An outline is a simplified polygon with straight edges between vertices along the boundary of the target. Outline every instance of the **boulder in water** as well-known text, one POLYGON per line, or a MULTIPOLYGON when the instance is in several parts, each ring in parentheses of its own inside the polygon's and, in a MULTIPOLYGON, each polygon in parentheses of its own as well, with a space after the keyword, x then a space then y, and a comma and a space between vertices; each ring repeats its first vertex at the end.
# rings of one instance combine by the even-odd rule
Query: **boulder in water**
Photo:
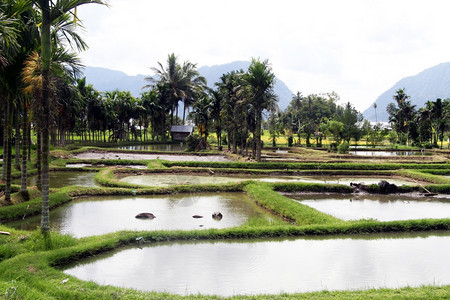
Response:
POLYGON ((139 213, 139 214, 135 216, 135 218, 142 219, 154 219, 156 216, 154 214, 146 212, 142 212, 144 213, 139 213))
POLYGON ((212 214, 212 218, 216 220, 220 220, 224 217, 223 216, 220 212, 217 211, 212 214))

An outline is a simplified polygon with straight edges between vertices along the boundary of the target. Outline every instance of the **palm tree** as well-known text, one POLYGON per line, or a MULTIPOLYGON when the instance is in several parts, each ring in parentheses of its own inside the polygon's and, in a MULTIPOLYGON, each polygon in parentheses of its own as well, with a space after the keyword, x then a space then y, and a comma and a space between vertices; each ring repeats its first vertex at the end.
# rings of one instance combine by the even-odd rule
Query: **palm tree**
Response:
MULTIPOLYGON (((39 0, 38 3, 42 14, 41 31, 41 46, 42 68, 42 107, 43 111, 42 116, 42 136, 43 140, 42 161, 42 208, 41 229, 44 234, 49 233, 49 147, 49 100, 50 66, 52 49, 51 38, 51 25, 59 22, 61 17, 65 15, 78 6, 84 4, 94 3, 103 4, 101 0, 61 0, 54 3, 49 0, 39 0)), ((63 27, 61 32, 65 34, 67 28, 63 27)), ((77 47, 81 44, 77 43, 77 47)))
POLYGON ((224 103, 223 98, 220 92, 218 91, 210 90, 211 96, 211 117, 214 122, 214 126, 216 131, 217 141, 218 150, 221 151, 222 149, 222 135, 221 137, 222 129, 222 119, 223 101, 224 103))
MULTIPOLYGON (((178 61, 178 57, 173 53, 168 55, 166 67, 165 67, 158 61, 158 68, 152 67, 151 69, 155 74, 154 76, 144 78, 151 84, 144 86, 144 88, 156 85, 157 84, 164 85, 167 90, 166 96, 168 97, 168 101, 165 101, 170 105, 171 113, 171 122, 173 125, 173 115, 176 110, 178 120, 178 103, 183 100, 184 102, 185 109, 193 103, 193 99, 203 90, 206 85, 206 80, 204 77, 200 76, 196 68, 196 64, 193 64, 187 61, 180 65, 178 61)), ((183 115, 183 123, 184 121, 184 113, 183 115)))
MULTIPOLYGON (((2 178, 6 180, 5 200, 10 201, 11 167, 11 136, 12 127, 16 128, 16 141, 19 141, 20 135, 17 134, 19 131, 13 123, 12 113, 14 107, 18 110, 21 105, 21 95, 20 72, 24 60, 28 54, 36 45, 35 40, 37 27, 32 10, 32 1, 15 1, 9 0, 0 2, 0 22, 4 27, 0 26, 0 54, 1 58, 0 75, 0 94, 5 106, 4 149, 4 160, 2 178)), ((16 117, 14 121, 17 123, 19 118, 16 117)), ((16 149, 16 155, 21 154, 16 149)))
POLYGON ((244 79, 248 85, 246 90, 248 90, 249 100, 253 110, 255 118, 255 129, 254 136, 256 143, 256 158, 259 163, 261 160, 261 136, 262 114, 263 110, 271 109, 277 101, 277 96, 273 93, 273 88, 275 81, 275 76, 267 60, 262 61, 258 59, 253 59, 246 74, 244 74, 244 79))
POLYGON ((375 113, 376 123, 378 123, 377 118, 377 105, 374 101, 373 105, 373 109, 374 107, 375 113))
POLYGON ((18 41, 18 28, 19 21, 14 15, 18 13, 17 9, 14 10, 14 14, 8 16, 7 11, 11 8, 12 4, 10 1, 5 1, 0 4, 0 70, 8 65, 8 61, 11 57, 15 56, 16 52, 20 49, 18 41))

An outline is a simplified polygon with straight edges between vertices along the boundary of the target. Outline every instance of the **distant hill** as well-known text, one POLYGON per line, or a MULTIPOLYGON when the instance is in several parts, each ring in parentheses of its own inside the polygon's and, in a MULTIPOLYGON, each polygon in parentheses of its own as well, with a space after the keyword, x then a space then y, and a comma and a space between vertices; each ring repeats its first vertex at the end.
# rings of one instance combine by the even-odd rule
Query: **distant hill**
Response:
MULTIPOLYGON (((394 102, 393 96, 394 96, 396 90, 403 88, 405 89, 406 94, 410 96, 411 103, 418 108, 423 107, 427 100, 435 101, 438 97, 444 99, 450 97, 450 62, 446 63, 443 63, 425 70, 416 75, 404 78, 399 81, 392 87, 378 97, 375 102, 377 105, 377 117, 378 121, 388 121, 388 115, 386 111, 386 108, 389 103, 394 102)), ((375 111, 372 105, 364 111, 363 114, 366 119, 370 121, 375 121, 375 111)))
MULTIPOLYGON (((215 88, 214 84, 219 81, 219 80, 222 75, 232 71, 242 70, 246 71, 251 63, 247 61, 236 61, 231 63, 219 65, 209 66, 204 66, 199 68, 199 73, 207 79, 208 86, 211 88, 215 88)), ((284 110, 288 105, 292 99, 294 93, 286 86, 287 85, 276 76, 276 80, 274 88, 274 92, 278 95, 279 99, 279 104, 280 109, 284 110)))
POLYGON ((142 87, 147 84, 143 79, 147 76, 141 75, 130 76, 125 73, 121 71, 113 70, 107 68, 95 67, 86 67, 84 71, 84 75, 86 78, 87 83, 91 84, 99 91, 111 91, 117 89, 125 91, 130 91, 133 96, 138 97, 142 91, 142 87))
MULTIPOLYGON (((130 91, 133 96, 138 97, 142 91, 142 87, 148 84, 144 79, 146 77, 151 75, 140 75, 130 76, 123 72, 99 67, 86 67, 84 73, 87 83, 92 84, 98 91, 110 91, 116 89, 130 91)), ((246 71, 250 63, 243 61, 237 61, 228 64, 209 66, 203 66, 198 69, 200 74, 206 78, 209 87, 214 88, 214 83, 219 81, 219 78, 224 74, 236 70, 242 69, 246 71)), ((288 105, 292 98, 293 94, 285 84, 280 79, 276 78, 276 82, 274 88, 275 92, 279 97, 279 107, 284 110, 288 105)))

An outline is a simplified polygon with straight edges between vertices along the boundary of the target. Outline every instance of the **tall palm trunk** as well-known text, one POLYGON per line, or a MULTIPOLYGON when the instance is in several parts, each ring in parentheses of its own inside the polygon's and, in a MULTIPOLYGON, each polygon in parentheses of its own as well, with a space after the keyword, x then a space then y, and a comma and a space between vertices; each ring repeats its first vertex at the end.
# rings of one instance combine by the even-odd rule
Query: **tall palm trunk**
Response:
POLYGON ((37 147, 37 159, 36 164, 37 174, 36 185, 39 190, 42 190, 42 135, 40 130, 39 127, 37 129, 36 127, 37 147))
POLYGON ((256 158, 257 162, 261 162, 261 126, 262 114, 262 110, 258 109, 256 113, 256 128, 255 132, 256 152, 256 158))
POLYGON ((27 158, 30 163, 31 161, 31 129, 31 124, 32 123, 28 122, 28 119, 26 120, 27 124, 27 142, 28 150, 27 152, 28 158, 27 158))
POLYGON ((5 98, 4 105, 4 117, 3 144, 3 160, 2 171, 2 175, 1 180, 6 181, 6 171, 7 153, 8 141, 7 137, 8 131, 7 132, 8 122, 8 118, 9 118, 7 110, 8 106, 8 102, 5 98))
POLYGON ((21 159, 20 150, 20 136, 21 138, 20 130, 19 109, 20 105, 17 105, 14 109, 14 114, 15 134, 15 168, 16 170, 20 170, 20 157, 21 159))
POLYGON ((28 125, 27 127, 28 112, 26 104, 24 99, 23 109, 22 128, 23 128, 22 143, 22 160, 21 181, 21 192, 26 194, 27 190, 27 164, 28 136, 28 125))
POLYGON ((11 166, 12 162, 11 157, 12 159, 11 150, 12 143, 11 138, 11 130, 12 132, 10 119, 11 105, 11 101, 8 101, 7 105, 6 118, 7 120, 5 130, 7 132, 6 137, 6 161, 4 157, 3 165, 5 169, 6 166, 6 177, 5 198, 5 202, 10 203, 11 203, 11 166))
POLYGON ((49 212, 49 119, 49 76, 51 55, 50 24, 50 15, 49 0, 39 0, 41 4, 42 16, 41 46, 42 68, 42 79, 43 81, 42 88, 42 133, 42 206, 41 229, 44 234, 48 233, 50 229, 49 212))

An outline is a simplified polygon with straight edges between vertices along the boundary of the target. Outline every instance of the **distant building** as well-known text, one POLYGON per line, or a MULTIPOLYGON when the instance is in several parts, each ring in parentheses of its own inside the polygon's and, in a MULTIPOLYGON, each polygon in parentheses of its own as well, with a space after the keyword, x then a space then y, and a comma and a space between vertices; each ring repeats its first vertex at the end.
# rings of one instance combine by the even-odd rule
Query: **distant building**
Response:
POLYGON ((188 135, 189 136, 193 131, 193 129, 194 127, 190 125, 172 125, 171 130, 172 141, 184 141, 188 135))

